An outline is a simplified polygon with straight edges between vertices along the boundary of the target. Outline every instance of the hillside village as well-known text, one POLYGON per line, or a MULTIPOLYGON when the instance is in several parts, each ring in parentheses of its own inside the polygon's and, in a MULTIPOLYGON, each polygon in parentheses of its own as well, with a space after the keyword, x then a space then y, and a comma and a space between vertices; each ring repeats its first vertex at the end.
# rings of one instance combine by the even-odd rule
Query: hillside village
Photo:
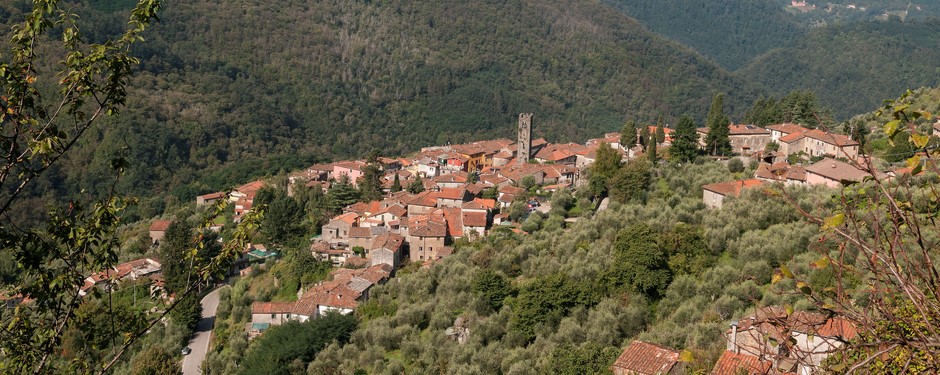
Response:
MULTIPOLYGON (((309 249, 313 256, 336 267, 326 280, 299 291, 295 302, 254 302, 251 307, 251 323, 245 328, 250 338, 260 335, 270 327, 290 321, 304 322, 331 312, 350 314, 369 297, 370 288, 388 281, 405 263, 429 266, 453 253, 456 240, 475 241, 500 228, 521 233, 518 217, 511 217, 508 210, 516 201, 524 205, 526 213, 546 209, 550 202, 541 197, 560 189, 577 189, 585 185, 589 167, 596 161, 599 147, 611 147, 625 161, 646 157, 642 135, 651 133, 650 140, 656 142, 656 126, 634 134, 610 133, 582 144, 556 144, 531 137, 532 114, 521 114, 519 120, 517 140, 499 139, 424 148, 411 157, 379 157, 372 161, 382 173, 383 199, 350 204, 320 228, 309 249)), ((705 206, 719 210, 727 199, 739 196, 743 190, 768 184, 840 186, 861 181, 871 173, 861 166, 872 165, 869 157, 859 157, 859 143, 846 136, 786 123, 763 127, 729 124, 729 140, 737 159, 758 164, 752 178, 702 185, 702 201, 705 206)), ((841 319, 810 314, 787 315, 773 309, 757 311, 754 317, 744 317, 727 332, 728 349, 715 366, 714 374, 736 373, 743 368, 750 373, 795 371, 806 362, 794 356, 805 356, 818 366, 831 350, 853 335, 854 329, 841 319), (800 350, 784 353, 761 344, 764 336, 796 336, 800 350), (807 342, 806 336, 816 334, 824 344, 807 342), (767 323, 770 319, 784 319, 781 325, 767 323), (820 334, 819 327, 833 335, 820 334)), ((638 340, 626 348, 610 369, 616 374, 678 373, 683 368, 677 351, 638 340)), ((350 160, 316 165, 288 175, 289 183, 327 191, 339 181, 357 186, 371 162, 364 160, 350 160)), ((148 277, 152 293, 161 293, 160 260, 148 258, 128 262, 88 277, 80 295, 90 294, 91 288, 111 288, 116 283, 148 277)), ((233 221, 238 221, 253 208, 255 196, 270 183, 261 179, 243 185, 232 191, 201 195, 196 200, 197 207, 228 199, 234 207, 233 221)), ((250 244, 231 268, 230 275, 247 275, 251 269, 279 256, 278 251, 261 244, 250 244)), ((155 220, 150 227, 150 240, 157 247, 172 221, 155 220)), ((657 147, 668 152, 676 130, 665 128, 657 147)), ((708 128, 697 129, 699 146, 705 149, 708 128)), ((800 367, 798 373, 814 373, 814 367, 800 367)), ((222 224, 213 224, 210 230, 221 232, 222 224)))
MULTIPOLYGON (((635 136, 612 132, 582 144, 569 143, 559 144, 531 138, 532 114, 521 114, 519 120, 517 140, 499 139, 424 148, 411 157, 377 157, 374 161, 382 172, 383 199, 349 205, 322 227, 310 246, 312 255, 337 267, 327 280, 299 292, 296 302, 255 302, 251 307, 251 323, 246 329, 253 338, 272 326, 293 320, 304 322, 329 312, 350 313, 369 297, 369 289, 394 277, 396 270, 408 263, 430 265, 452 254, 455 240, 476 240, 499 228, 522 232, 517 220, 511 220, 508 209, 515 202, 524 202, 527 211, 542 209, 550 203, 530 192, 545 194, 560 189, 577 189, 583 186, 600 147, 612 147, 624 161, 646 157, 639 129, 635 136)), ((839 186, 861 181, 870 173, 859 166, 870 165, 872 159, 859 157, 859 143, 846 136, 786 123, 763 127, 729 124, 729 140, 737 159, 758 164, 753 178, 701 186, 703 205, 720 210, 724 200, 738 196, 743 190, 767 184, 839 186)), ((728 349, 720 358, 713 373, 767 373, 768 369, 783 372, 813 373, 833 347, 852 337, 854 330, 842 320, 809 314, 787 316, 776 308, 743 318, 727 332, 728 349), (786 353, 764 346, 763 335, 796 337, 800 349, 786 353), (816 342, 807 343, 806 336, 820 335, 816 342), (769 318, 785 320, 776 324, 767 323, 769 318), (824 336, 818 328, 833 334, 824 336), (813 359, 807 363, 798 355, 813 359)), ((678 351, 648 343, 636 342, 627 347, 610 369, 618 374, 677 373, 682 369, 678 351)), ((371 163, 365 160, 350 160, 315 165, 289 175, 290 183, 326 190, 341 179, 356 186, 371 163)), ((267 183, 259 180, 244 185, 227 194, 220 192, 197 197, 197 204, 204 205, 228 196, 235 206, 235 220, 252 208, 254 197, 267 183)), ((658 149, 668 151, 675 131, 666 127, 658 149)), ((699 146, 704 149, 708 128, 697 129, 699 146)), ((242 262, 236 269, 251 266, 252 262, 242 262)), ((650 126, 648 134, 656 134, 658 128, 650 126)))

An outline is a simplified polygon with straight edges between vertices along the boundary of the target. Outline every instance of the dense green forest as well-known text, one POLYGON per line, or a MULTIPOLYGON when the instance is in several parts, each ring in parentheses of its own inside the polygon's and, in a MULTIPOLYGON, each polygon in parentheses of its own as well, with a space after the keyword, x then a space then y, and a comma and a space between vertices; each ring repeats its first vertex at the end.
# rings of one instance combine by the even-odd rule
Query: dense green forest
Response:
POLYGON ((777 0, 693 0, 605 0, 616 8, 637 19, 651 30, 683 43, 731 70, 735 70, 745 65, 758 55, 787 43, 801 35, 806 27, 785 11, 777 0))
MULTIPOLYGON (((107 189, 109 160, 123 154, 131 161, 117 189, 146 197, 170 192, 182 199, 242 182, 248 178, 325 159, 360 156, 375 148, 389 154, 409 152, 420 146, 511 135, 516 112, 536 112, 536 135, 559 141, 578 140, 619 128, 627 117, 652 120, 663 114, 704 113, 712 93, 728 92, 731 109, 742 113, 755 92, 744 82, 678 44, 651 33, 636 22, 595 2, 580 0, 547 3, 534 1, 482 2, 437 1, 433 2, 277 2, 246 0, 222 3, 203 1, 168 1, 157 24, 135 51, 143 63, 130 84, 127 110, 86 137, 83 144, 58 171, 59 179, 46 185, 64 194, 84 189, 97 192, 107 189)), ((123 21, 123 1, 76 3, 85 30, 94 41, 112 33, 123 21)), ((20 19, 25 0, 0 6, 5 23, 20 19)))
POLYGON ((898 20, 876 21, 821 28, 810 32, 792 44, 771 51, 759 57, 736 73, 744 78, 761 83, 779 93, 784 93, 795 89, 812 90, 818 94, 823 104, 832 109, 835 116, 843 119, 878 105, 883 98, 899 95, 908 87, 932 86, 940 82, 940 24, 940 20, 933 19, 924 21, 902 22, 898 20))

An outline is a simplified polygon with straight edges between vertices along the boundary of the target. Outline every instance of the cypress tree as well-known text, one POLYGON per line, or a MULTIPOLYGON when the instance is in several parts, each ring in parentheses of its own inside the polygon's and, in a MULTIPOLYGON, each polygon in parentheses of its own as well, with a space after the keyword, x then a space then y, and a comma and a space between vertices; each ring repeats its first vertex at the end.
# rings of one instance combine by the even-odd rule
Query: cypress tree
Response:
POLYGON ((730 121, 723 109, 723 94, 717 94, 714 98, 709 111, 706 124, 709 130, 706 140, 706 149, 713 155, 719 155, 726 156, 732 153, 729 137, 730 133, 729 127, 730 121))
POLYGON ((690 116, 685 115, 680 118, 674 133, 673 140, 670 150, 670 157, 673 161, 682 162, 690 162, 697 156, 699 151, 698 138, 694 121, 690 116))
POLYGON ((398 192, 402 190, 402 188, 399 175, 396 173, 394 177, 393 183, 390 190, 392 192, 398 192))

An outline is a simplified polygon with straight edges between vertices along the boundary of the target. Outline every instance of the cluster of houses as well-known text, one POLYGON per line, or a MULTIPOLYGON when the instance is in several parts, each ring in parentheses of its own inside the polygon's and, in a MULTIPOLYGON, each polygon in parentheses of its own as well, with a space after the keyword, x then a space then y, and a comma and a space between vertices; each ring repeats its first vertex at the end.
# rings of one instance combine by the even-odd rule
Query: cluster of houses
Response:
POLYGON ((85 278, 83 286, 79 290, 78 294, 83 297, 91 293, 94 288, 98 288, 102 290, 111 290, 117 287, 122 283, 146 279, 150 282, 150 291, 151 295, 158 293, 163 294, 164 280, 161 273, 162 267, 161 263, 157 260, 150 258, 143 258, 119 264, 111 268, 92 274, 85 278))
MULTIPOLYGON (((833 188, 860 182, 873 175, 867 166, 871 165, 871 158, 859 157, 859 143, 844 135, 830 133, 817 129, 808 129, 796 124, 787 123, 773 125, 763 128, 751 125, 730 125, 730 140, 735 153, 751 157, 761 161, 752 178, 748 179, 703 185, 703 201, 709 208, 721 208, 726 197, 736 197, 745 189, 760 186, 766 183, 781 183, 785 185, 812 186, 821 185, 833 188), (801 162, 793 163, 789 162, 794 155, 812 159, 821 159, 804 167, 801 162)), ((707 128, 698 129, 700 146, 705 148, 705 138, 709 132, 707 128)), ((875 171, 875 177, 882 179, 892 177, 892 175, 875 171)))
MULTIPOLYGON (((520 114, 517 140, 499 139, 423 148, 415 155, 405 158, 378 157, 374 162, 383 175, 381 181, 385 196, 380 200, 351 204, 322 227, 309 250, 318 258, 344 268, 335 271, 331 279, 311 287, 291 303, 264 302, 253 305, 252 333, 285 321, 313 319, 329 310, 347 314, 368 298, 368 290, 392 276, 405 260, 428 264, 452 254, 454 241, 462 238, 473 240, 487 235, 494 226, 509 224, 500 211, 527 193, 520 185, 533 184, 547 192, 566 187, 577 187, 582 181, 582 171, 594 162, 600 145, 609 145, 626 160, 643 156, 639 130, 632 144, 621 144, 622 133, 610 133, 582 144, 570 143, 553 144, 531 137, 532 114, 520 114), (416 189, 400 189, 418 185, 416 189)), ((836 184, 863 177, 845 167, 851 164, 829 158, 807 168, 786 163, 789 155, 798 154, 808 157, 835 156, 850 159, 857 157, 859 144, 848 137, 790 124, 780 124, 767 127, 731 124, 729 139, 736 153, 768 161, 760 166, 754 179, 704 186, 706 205, 720 207, 725 196, 736 196, 744 189, 768 182, 781 182, 789 184, 836 184)), ((349 160, 312 166, 289 176, 291 187, 298 183, 326 191, 337 181, 343 180, 357 186, 370 164, 362 160, 349 160)), ((235 204, 235 220, 251 209, 255 193, 264 186, 264 181, 254 181, 227 194, 235 204)), ((214 193, 198 197, 197 204, 208 204, 227 195, 214 193)), ((660 147, 669 147, 675 131, 664 127, 660 147)), ((708 129, 698 130, 700 145, 704 150, 708 129)), ((657 134, 657 127, 648 127, 649 134, 657 134)))
MULTIPOLYGON (((789 313, 784 307, 771 306, 757 309, 754 314, 733 322, 725 333, 726 347, 712 369, 711 375, 780 375, 789 374, 808 375, 821 373, 825 360, 849 341, 858 336, 855 325, 843 318, 805 311, 789 313)), ((686 363, 681 360, 679 351, 648 342, 633 341, 621 354, 610 368, 615 375, 659 375, 684 373, 686 363)))

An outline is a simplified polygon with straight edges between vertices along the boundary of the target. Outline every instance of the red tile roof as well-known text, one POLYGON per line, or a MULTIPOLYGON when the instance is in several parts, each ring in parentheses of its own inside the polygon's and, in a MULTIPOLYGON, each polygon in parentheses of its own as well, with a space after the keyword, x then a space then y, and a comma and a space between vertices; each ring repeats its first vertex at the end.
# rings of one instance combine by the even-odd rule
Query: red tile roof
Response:
POLYGON ((772 165, 765 163, 761 163, 755 173, 755 177, 761 179, 777 181, 788 181, 786 180, 806 181, 806 172, 804 168, 797 166, 791 165, 786 162, 780 162, 772 165))
POLYGON ((804 133, 805 136, 811 138, 840 147, 858 145, 860 144, 848 136, 844 135, 825 132, 818 129, 814 129, 804 133))
POLYGON ((754 375, 766 374, 770 372, 772 365, 769 361, 762 361, 757 357, 745 354, 740 354, 729 351, 724 351, 711 372, 712 375, 737 375, 741 374, 754 375))
POLYGON ((400 251, 404 242, 404 238, 397 234, 390 233, 377 236, 374 238, 370 250, 382 248, 388 249, 394 252, 400 251))
POLYGON ((172 223, 172 221, 166 220, 155 220, 150 227, 149 231, 166 231, 168 228, 172 223))
MULTIPOLYGON (((807 173, 811 173, 833 180, 843 182, 862 182, 866 176, 870 176, 869 172, 856 168, 854 165, 830 158, 826 158, 804 169, 807 173)), ((882 172, 875 175, 880 178, 886 177, 882 172)))
POLYGON ((418 225, 411 229, 409 233, 410 235, 418 237, 445 237, 447 233, 447 229, 445 225, 436 223, 427 223, 422 225, 418 225))
POLYGON ((729 135, 733 136, 736 135, 760 135, 764 134, 769 135, 770 131, 766 129, 754 125, 738 124, 730 124, 729 127, 729 135))
POLYGON ((487 214, 484 212, 473 212, 463 211, 462 214, 462 221, 464 226, 473 227, 485 227, 487 223, 487 214))
POLYGON ((205 200, 215 200, 223 198, 226 194, 225 192, 215 192, 217 193, 212 193, 199 196, 199 197, 204 199, 205 200))
POLYGON ((293 312, 294 306, 294 302, 256 302, 252 304, 251 309, 252 314, 278 314, 289 313, 293 312))
POLYGON ((798 124, 792 123, 783 123, 781 124, 777 124, 771 125, 766 127, 767 129, 777 131, 785 134, 802 133, 810 130, 803 127, 798 124))
POLYGON ((246 184, 239 187, 235 190, 243 194, 249 195, 250 194, 255 193, 266 185, 265 180, 258 180, 246 184))
POLYGON ((612 368, 620 369, 643 375, 655 375, 668 373, 678 362, 679 356, 679 352, 654 344, 635 340, 623 351, 613 364, 612 368))
POLYGON ((466 197, 466 190, 463 188, 442 188, 439 193, 438 196, 439 199, 462 200, 466 197))
POLYGON ((765 182, 755 179, 747 179, 745 180, 741 180, 726 182, 704 185, 703 189, 717 193, 724 196, 738 196, 743 189, 755 187, 762 185, 765 182))

